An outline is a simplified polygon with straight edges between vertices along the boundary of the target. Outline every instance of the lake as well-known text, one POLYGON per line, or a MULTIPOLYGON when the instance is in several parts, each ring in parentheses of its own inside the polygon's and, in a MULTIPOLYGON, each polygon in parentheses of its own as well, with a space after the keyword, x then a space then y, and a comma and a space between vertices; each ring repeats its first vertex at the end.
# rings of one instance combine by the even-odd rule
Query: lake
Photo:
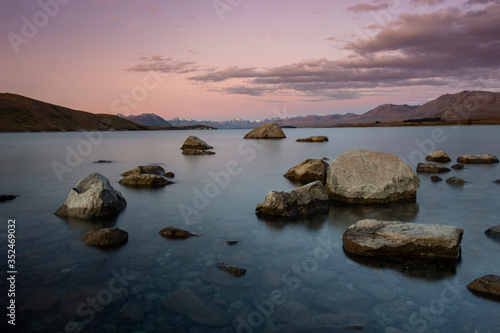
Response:
MULTIPOLYGON (((440 177, 458 176, 468 181, 463 187, 431 182, 429 174, 419 174, 421 183, 416 202, 376 206, 333 206, 328 214, 292 221, 258 218, 254 209, 271 190, 288 191, 297 186, 283 177, 288 169, 306 159, 327 157, 330 161, 348 149, 360 148, 396 154, 415 168, 431 150, 445 150, 454 162, 459 155, 489 153, 500 156, 500 126, 284 129, 288 138, 281 140, 242 140, 248 130, 58 133, 0 133, 0 194, 20 195, 15 200, 0 203, 1 218, 5 225, 0 231, 2 248, 7 252, 7 221, 15 219, 16 279, 15 283, 16 327, 19 332, 283 332, 314 317, 355 330, 364 327, 363 332, 500 332, 500 303, 474 295, 465 286, 475 279, 488 274, 500 275, 500 242, 484 235, 485 229, 500 224, 499 185, 491 182, 500 178, 500 165, 468 165, 462 170, 454 170, 440 177), (360 259, 349 256, 342 248, 342 234, 349 225, 366 218, 432 224, 454 225, 464 228, 461 258, 455 262, 420 260, 360 259), (61 218, 54 215, 78 181, 94 171, 101 173, 127 199, 128 206, 115 218, 97 223, 61 218), (174 184, 155 189, 130 188, 119 184, 120 174, 137 166, 157 163, 175 174, 174 184), (119 227, 129 233, 128 243, 116 249, 102 250, 84 244, 80 239, 86 232, 109 226, 119 227), (195 135, 214 147, 215 156, 184 156, 179 148, 189 135, 195 135), (201 234, 185 240, 168 240, 157 233, 167 226, 183 228, 201 234), (234 277, 217 270, 214 264, 219 261, 245 268, 247 275, 234 277), (312 135, 328 135, 329 143, 296 143, 296 139, 312 135), (225 240, 238 240, 236 245, 228 245, 225 240), (112 163, 93 163, 98 160, 108 160, 112 163)), ((7 269, 1 271, 1 305, 7 305, 7 269)), ((3 318, 0 328, 4 331, 10 327, 3 318)))

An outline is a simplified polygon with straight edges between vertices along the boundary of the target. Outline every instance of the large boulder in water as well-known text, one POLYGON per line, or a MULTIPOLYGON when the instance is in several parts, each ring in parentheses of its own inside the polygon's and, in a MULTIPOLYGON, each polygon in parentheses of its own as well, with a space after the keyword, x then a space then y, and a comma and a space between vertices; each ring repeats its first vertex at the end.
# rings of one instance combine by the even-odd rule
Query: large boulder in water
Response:
POLYGON ((326 187, 333 200, 348 203, 359 204, 384 203, 401 200, 415 200, 417 191, 420 185, 420 180, 416 174, 409 165, 405 163, 398 157, 391 154, 380 152, 373 152, 368 150, 354 149, 345 152, 333 160, 328 168, 326 184, 326 187))
POLYGON ((324 184, 326 180, 327 169, 329 164, 320 159, 308 159, 295 166, 290 168, 284 176, 285 177, 292 180, 296 180, 304 184, 318 180, 324 184))
POLYGON ((183 150, 187 149, 204 150, 212 149, 215 148, 209 145, 204 141, 195 136, 189 136, 184 142, 181 148, 183 150))
POLYGON ((327 192, 320 181, 316 181, 298 188, 289 192, 284 192, 272 191, 265 197, 265 201, 257 205, 256 212, 271 215, 285 217, 296 217, 299 215, 305 216, 317 213, 327 213, 329 210, 329 197, 327 192))
POLYGON ((81 180, 77 183, 76 187, 71 190, 65 202, 54 214, 64 217, 75 217, 85 219, 91 219, 114 216, 126 207, 126 202, 121 193, 111 186, 108 179, 96 172, 94 172, 81 180))
POLYGON ((93 246, 106 247, 117 246, 127 242, 129 236, 127 232, 119 228, 113 227, 105 228, 95 231, 97 232, 91 231, 87 232, 81 239, 88 244, 93 246))
POLYGON ((286 138, 286 136, 279 125, 280 124, 274 123, 269 123, 262 126, 256 128, 251 131, 244 136, 244 139, 277 139, 286 138))
POLYGON ((499 159, 495 156, 490 154, 484 154, 482 155, 466 155, 460 156, 457 160, 458 163, 471 164, 488 164, 499 163, 499 159))
POLYGON ((344 248, 349 252, 365 256, 417 256, 451 258, 457 258, 464 230, 461 228, 453 226, 410 223, 405 223, 397 221, 380 221, 369 219, 359 221, 347 228, 342 237, 344 248))

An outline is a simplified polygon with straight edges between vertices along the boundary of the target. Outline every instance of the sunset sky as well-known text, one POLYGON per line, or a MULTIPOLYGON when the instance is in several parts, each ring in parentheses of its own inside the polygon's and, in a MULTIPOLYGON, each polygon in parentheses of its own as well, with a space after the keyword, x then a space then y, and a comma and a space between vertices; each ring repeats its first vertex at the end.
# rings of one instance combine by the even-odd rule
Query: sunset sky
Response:
POLYGON ((9 92, 80 110, 96 113, 126 114, 155 113, 167 119, 177 116, 202 120, 253 119, 314 114, 363 113, 381 104, 422 104, 443 94, 471 90, 500 91, 500 0, 368 0, 364 1, 330 0, 303 1, 253 0, 27 0, 2 1, 0 8, 0 92, 9 92))

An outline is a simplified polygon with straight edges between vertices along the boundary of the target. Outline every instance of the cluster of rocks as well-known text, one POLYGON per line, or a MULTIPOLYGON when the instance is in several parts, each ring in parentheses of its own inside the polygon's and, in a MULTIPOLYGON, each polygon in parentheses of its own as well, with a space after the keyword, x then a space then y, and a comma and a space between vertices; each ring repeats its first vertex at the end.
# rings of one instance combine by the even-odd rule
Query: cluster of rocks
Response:
POLYGON ((165 177, 169 177, 171 178, 175 176, 172 172, 166 173, 162 167, 158 165, 148 165, 146 166, 139 166, 131 170, 125 172, 121 174, 124 178, 118 182, 123 185, 136 186, 159 187, 174 183, 171 181, 166 179, 165 177))
POLYGON ((300 138, 295 141, 297 142, 327 142, 329 141, 328 137, 324 136, 311 136, 307 138, 300 138))
POLYGON ((209 150, 215 148, 209 145, 204 141, 195 136, 189 136, 184 142, 181 148, 182 150, 182 154, 187 155, 213 155, 216 153, 214 152, 209 150))

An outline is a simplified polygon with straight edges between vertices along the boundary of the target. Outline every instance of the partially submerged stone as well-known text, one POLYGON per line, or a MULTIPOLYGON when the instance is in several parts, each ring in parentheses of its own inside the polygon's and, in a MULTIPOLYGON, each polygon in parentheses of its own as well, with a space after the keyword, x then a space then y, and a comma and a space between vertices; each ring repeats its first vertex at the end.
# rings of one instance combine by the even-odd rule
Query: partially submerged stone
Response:
POLYGON ((441 177, 434 175, 430 177, 431 179, 431 181, 435 182, 439 182, 443 180, 441 177))
POLYGON ((158 233, 167 238, 178 239, 187 238, 193 236, 199 236, 199 234, 189 231, 173 227, 167 227, 163 229, 159 231, 160 232, 158 233))
POLYGON ((93 246, 106 247, 117 246, 127 242, 129 236, 127 232, 119 228, 113 227, 105 228, 95 231, 97 232, 91 231, 87 232, 81 239, 86 243, 93 246))
POLYGON ((466 182, 462 179, 458 177, 451 177, 447 179, 446 178, 446 183, 447 183, 451 185, 463 186, 465 183, 466 182))
POLYGON ((298 188, 289 192, 284 192, 272 191, 265 197, 265 201, 258 204, 256 208, 256 212, 271 215, 285 217, 296 217, 300 215, 305 216, 318 213, 327 213, 329 210, 329 197, 327 192, 320 181, 316 181, 298 188))
POLYGON ((467 285, 467 289, 468 289, 483 296, 490 297, 500 300, 500 276, 494 275, 486 275, 473 281, 467 285))
POLYGON ((98 173, 94 172, 81 180, 77 183, 76 187, 72 188, 65 202, 54 214, 64 217, 75 217, 85 219, 91 219, 114 216, 126 207, 126 202, 121 193, 111 186, 108 179, 98 173))
POLYGON ((307 138, 300 138, 295 141, 297 142, 327 142, 329 141, 328 137, 324 136, 311 136, 307 138))
POLYGON ((415 200, 420 183, 420 179, 408 164, 404 163, 399 157, 391 154, 360 149, 353 149, 345 152, 333 160, 328 168, 326 186, 325 186, 333 200, 353 204, 359 204, 386 203, 394 201, 405 200, 415 200))
POLYGON ((457 258, 464 230, 454 226, 427 224, 405 223, 397 221, 380 221, 368 219, 361 220, 347 228, 342 238, 345 249, 349 252, 365 256, 416 256, 450 258, 457 258))
POLYGON ((451 159, 445 151, 435 151, 426 156, 426 160, 429 161, 437 162, 442 163, 446 163, 451 161, 451 159))
POLYGON ((416 171, 420 173, 442 173, 451 171, 451 169, 446 167, 440 166, 430 163, 418 163, 416 171))
POLYGON ((0 202, 5 201, 7 201, 15 199, 18 196, 14 195, 10 195, 2 194, 0 196, 0 202))
POLYGON ((204 141, 200 139, 196 136, 189 136, 184 142, 181 148, 183 150, 187 149, 202 150, 207 150, 215 148, 209 145, 204 141))
POLYGON ((454 164, 452 167, 451 165, 451 168, 456 170, 460 170, 465 168, 465 165, 461 163, 456 163, 458 164, 454 164))
POLYGON ((124 177, 132 175, 146 174, 161 175, 165 173, 165 171, 161 166, 157 165, 147 165, 145 166, 138 166, 135 168, 131 170, 125 172, 120 175, 124 176, 124 177))
POLYGON ((303 183, 307 183, 312 182, 318 180, 324 184, 326 180, 326 176, 328 167, 327 163, 320 159, 308 159, 295 166, 290 168, 284 176, 286 178, 299 181, 303 183))
POLYGON ((492 227, 486 230, 485 233, 488 236, 494 238, 500 238, 500 225, 499 225, 492 227))
POLYGON ((226 263, 222 262, 217 262, 216 265, 216 267, 229 274, 237 277, 242 276, 246 274, 246 269, 234 266, 227 265, 226 263))
POLYGON ((459 157, 457 160, 458 163, 471 164, 484 164, 499 163, 499 159, 495 156, 491 154, 475 155, 470 154, 468 155, 464 155, 459 157))
POLYGON ((276 123, 269 123, 262 126, 256 128, 252 130, 244 136, 244 139, 276 139, 287 138, 280 126, 276 123))
POLYGON ((157 187, 164 186, 168 184, 172 184, 174 182, 169 181, 163 177, 155 174, 132 174, 120 180, 119 183, 123 185, 136 186, 144 186, 157 187))

